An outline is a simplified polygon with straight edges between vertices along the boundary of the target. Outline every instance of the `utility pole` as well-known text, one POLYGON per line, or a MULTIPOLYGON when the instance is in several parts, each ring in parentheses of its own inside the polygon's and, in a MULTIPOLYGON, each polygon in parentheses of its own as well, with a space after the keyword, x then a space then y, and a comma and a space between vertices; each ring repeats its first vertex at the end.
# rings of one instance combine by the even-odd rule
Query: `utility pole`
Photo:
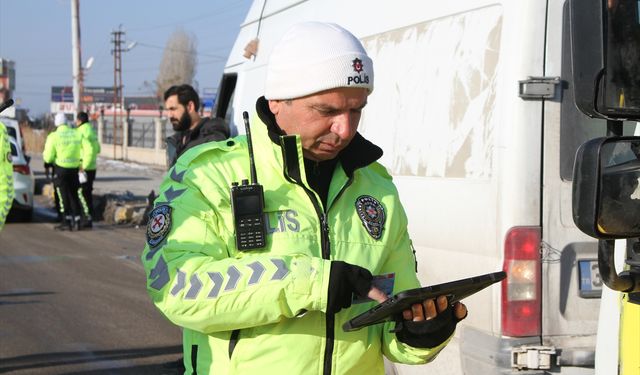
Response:
POLYGON ((79 9, 79 0, 71 0, 72 39, 72 50, 73 88, 74 106, 75 112, 82 110, 81 106, 83 93, 83 74, 81 64, 81 53, 80 32, 79 9))
POLYGON ((119 29, 112 32, 112 40, 114 47, 111 51, 114 57, 114 86, 113 109, 113 158, 116 159, 116 149, 118 130, 121 125, 123 100, 122 93, 122 54, 123 50, 122 45, 124 42, 124 36, 125 32, 122 30, 122 26, 120 25, 119 29))

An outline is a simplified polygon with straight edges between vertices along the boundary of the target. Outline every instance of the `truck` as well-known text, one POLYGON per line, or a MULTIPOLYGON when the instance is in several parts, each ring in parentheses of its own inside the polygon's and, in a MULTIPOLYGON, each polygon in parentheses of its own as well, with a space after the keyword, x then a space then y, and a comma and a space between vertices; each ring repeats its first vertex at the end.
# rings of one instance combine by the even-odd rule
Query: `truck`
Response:
MULTIPOLYGON (((597 40, 603 31, 596 28, 574 31, 580 4, 605 8, 609 2, 637 4, 637 0, 461 0, 441 2, 418 0, 356 2, 332 0, 254 0, 232 48, 219 84, 215 115, 226 119, 232 128, 242 133, 242 112, 253 110, 257 98, 263 95, 267 62, 272 48, 288 28, 301 21, 336 22, 359 37, 374 64, 375 84, 357 131, 384 150, 381 162, 393 177, 409 219, 409 231, 416 254, 419 279, 424 286, 503 269, 508 275, 505 281, 465 300, 470 314, 459 326, 453 339, 433 363, 418 367, 387 363, 388 374, 594 374, 602 281, 598 266, 598 241, 574 224, 572 206, 575 153, 584 142, 608 134, 602 120, 582 112, 576 104, 576 88, 591 85, 594 78, 574 74, 573 59, 591 48, 588 39, 597 40), (573 38, 587 38, 586 43, 573 43, 573 38)), ((634 134, 636 123, 621 124, 621 134, 634 134)), ((300 55, 299 64, 305 64, 305 55, 300 55)))

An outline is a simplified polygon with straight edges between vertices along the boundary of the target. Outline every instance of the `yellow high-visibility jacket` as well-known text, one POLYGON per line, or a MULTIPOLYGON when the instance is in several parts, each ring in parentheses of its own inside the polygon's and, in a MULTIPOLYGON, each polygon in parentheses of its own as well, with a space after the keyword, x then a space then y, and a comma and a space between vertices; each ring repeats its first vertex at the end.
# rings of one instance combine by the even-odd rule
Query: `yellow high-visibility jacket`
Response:
POLYGON ((8 134, 5 125, 0 121, 0 230, 3 227, 6 217, 10 210, 13 202, 14 194, 12 157, 8 134))
POLYGON ((169 320, 183 328, 184 359, 188 374, 384 374, 383 355, 395 362, 421 364, 432 360, 448 340, 433 349, 414 348, 399 341, 391 330, 395 323, 378 324, 347 333, 341 328, 346 321, 372 307, 374 302, 356 304, 335 314, 326 314, 331 261, 340 260, 366 268, 376 275, 393 275, 393 293, 420 286, 416 274, 415 260, 407 230, 407 218, 390 175, 376 160, 382 155, 381 150, 358 134, 342 153, 331 182, 326 207, 307 183, 299 136, 280 136, 276 143, 270 140, 263 115, 253 117, 252 128, 258 181, 263 185, 267 236, 265 249, 242 252, 236 249, 230 198, 231 183, 250 178, 247 142, 245 135, 228 140, 200 145, 184 153, 167 175, 160 188, 161 192, 149 217, 147 241, 142 257, 147 279, 147 289, 154 303, 169 320))

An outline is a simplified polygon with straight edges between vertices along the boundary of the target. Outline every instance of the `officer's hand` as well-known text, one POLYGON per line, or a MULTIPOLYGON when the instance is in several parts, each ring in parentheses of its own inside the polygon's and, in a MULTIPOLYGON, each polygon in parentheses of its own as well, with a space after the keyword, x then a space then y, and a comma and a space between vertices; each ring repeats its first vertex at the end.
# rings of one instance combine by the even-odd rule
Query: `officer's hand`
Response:
MULTIPOLYGON (((430 320, 435 318, 449 307, 446 296, 438 296, 437 301, 433 299, 424 300, 422 304, 415 304, 411 306, 411 309, 403 310, 403 320, 418 321, 430 320)), ((460 302, 456 302, 453 306, 453 313, 455 318, 460 321, 466 318, 468 312, 466 306, 460 302)))
POLYGON ((453 306, 449 305, 446 296, 439 296, 436 300, 432 299, 426 300, 422 302, 424 303, 411 305, 411 309, 404 310, 400 319, 397 323, 401 325, 401 329, 396 332, 398 340, 410 346, 422 348, 432 348, 441 344, 451 336, 455 330, 457 323, 465 318, 468 313, 466 306, 460 302, 456 302, 453 306))
POLYGON ((367 295, 367 297, 379 303, 385 302, 388 298, 388 297, 384 292, 379 289, 375 287, 371 287, 367 295))
POLYGON ((327 308, 326 313, 338 313, 341 309, 350 307, 354 295, 359 296, 373 296, 376 300, 380 299, 380 294, 385 294, 372 287, 372 281, 373 277, 370 271, 359 266, 340 261, 332 261, 330 273, 327 308))

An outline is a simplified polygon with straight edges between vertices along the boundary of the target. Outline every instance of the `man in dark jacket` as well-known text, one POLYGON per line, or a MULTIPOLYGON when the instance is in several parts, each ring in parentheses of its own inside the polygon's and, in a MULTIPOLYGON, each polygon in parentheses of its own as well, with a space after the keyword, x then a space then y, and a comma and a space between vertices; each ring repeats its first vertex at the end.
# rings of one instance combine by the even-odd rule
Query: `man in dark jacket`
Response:
POLYGON ((165 108, 173 127, 175 134, 167 138, 167 150, 169 161, 169 167, 173 166, 180 155, 190 148, 206 142, 223 140, 229 138, 230 132, 223 119, 219 118, 200 117, 199 113, 200 103, 199 96, 192 86, 185 84, 170 87, 164 94, 165 108))

